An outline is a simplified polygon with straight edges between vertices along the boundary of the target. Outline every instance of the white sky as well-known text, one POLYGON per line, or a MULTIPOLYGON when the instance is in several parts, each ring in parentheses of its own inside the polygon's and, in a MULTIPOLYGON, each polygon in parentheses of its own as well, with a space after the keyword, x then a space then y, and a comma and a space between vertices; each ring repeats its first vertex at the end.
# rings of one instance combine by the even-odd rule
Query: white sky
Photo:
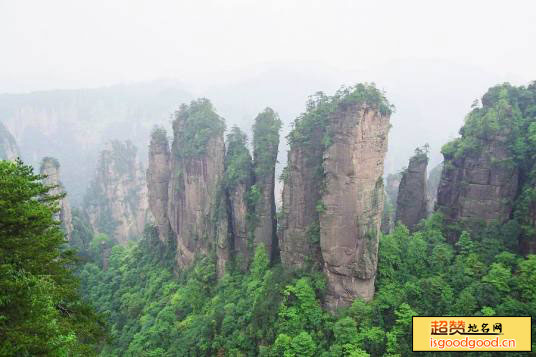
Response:
POLYGON ((457 63, 491 73, 498 77, 527 82, 536 78, 536 1, 483 1, 467 0, 461 1, 403 0, 384 1, 332 0, 317 1, 269 0, 258 1, 234 0, 149 1, 137 0, 0 0, 0 93, 60 88, 88 87, 159 78, 177 78, 200 88, 234 79, 246 78, 268 65, 276 63, 311 63, 339 71, 370 72, 400 61, 436 60, 457 63))

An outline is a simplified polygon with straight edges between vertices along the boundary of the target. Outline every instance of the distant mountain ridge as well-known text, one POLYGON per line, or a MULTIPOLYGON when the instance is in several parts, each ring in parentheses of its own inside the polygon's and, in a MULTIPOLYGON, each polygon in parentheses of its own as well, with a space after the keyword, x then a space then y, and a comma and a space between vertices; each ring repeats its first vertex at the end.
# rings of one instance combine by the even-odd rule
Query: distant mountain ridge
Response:
POLYGON ((145 159, 150 131, 154 125, 168 124, 171 115, 178 105, 189 100, 191 96, 178 81, 159 80, 150 82, 90 89, 44 91, 25 94, 0 94, 0 120, 14 136, 20 148, 22 158, 36 167, 43 156, 55 156, 63 165, 63 179, 66 189, 75 205, 79 203, 93 175, 98 154, 104 148, 104 143, 112 139, 123 140, 130 139, 140 150, 140 157, 145 159))

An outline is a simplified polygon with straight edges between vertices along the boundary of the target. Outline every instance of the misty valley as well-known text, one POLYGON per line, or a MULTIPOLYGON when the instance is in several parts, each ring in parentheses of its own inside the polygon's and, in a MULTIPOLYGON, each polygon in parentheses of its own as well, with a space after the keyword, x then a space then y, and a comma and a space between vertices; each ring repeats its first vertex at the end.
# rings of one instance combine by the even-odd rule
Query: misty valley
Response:
MULTIPOLYGON (((168 104, 145 108, 137 102, 142 121, 93 128, 91 122, 114 105, 109 89, 102 96, 111 103, 88 110, 89 119, 67 125, 42 113, 74 112, 71 99, 59 101, 46 96, 72 96, 68 92, 31 94, 3 102, 0 109, 0 356, 411 356, 413 316, 536 316, 536 81, 523 87, 507 83, 491 86, 469 110, 457 137, 442 144, 442 162, 430 165, 430 146, 408 140, 415 150, 402 170, 385 172, 392 115, 397 112, 387 93, 368 83, 360 83, 329 94, 318 92, 310 96, 285 137, 284 125, 275 108, 267 107, 244 124, 229 126, 208 98, 191 99, 175 90, 167 93, 177 104, 172 110, 168 104), (40 145, 49 145, 51 132, 66 134, 52 144, 61 157, 39 157, 40 145), (164 111, 171 119, 170 129, 149 119, 164 111), (20 118, 36 118, 23 124, 20 118)), ((520 356, 531 352, 511 352, 520 356)))

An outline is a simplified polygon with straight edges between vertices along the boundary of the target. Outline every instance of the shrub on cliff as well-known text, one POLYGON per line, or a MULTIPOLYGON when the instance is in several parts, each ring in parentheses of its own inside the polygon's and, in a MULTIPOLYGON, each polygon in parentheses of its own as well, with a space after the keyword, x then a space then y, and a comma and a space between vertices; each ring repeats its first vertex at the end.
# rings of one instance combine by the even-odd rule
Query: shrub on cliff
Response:
POLYGON ((174 132, 178 135, 180 151, 176 154, 186 158, 195 157, 205 153, 209 140, 214 137, 222 134, 225 129, 225 123, 223 118, 216 114, 213 106, 209 100, 205 98, 194 100, 188 105, 182 104, 179 109, 175 114, 175 119, 173 123, 174 132))

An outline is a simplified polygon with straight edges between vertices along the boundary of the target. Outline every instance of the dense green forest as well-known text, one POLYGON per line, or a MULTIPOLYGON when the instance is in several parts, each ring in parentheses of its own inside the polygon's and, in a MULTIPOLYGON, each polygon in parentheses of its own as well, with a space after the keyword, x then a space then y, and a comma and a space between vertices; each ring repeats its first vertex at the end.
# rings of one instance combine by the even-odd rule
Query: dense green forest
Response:
MULTIPOLYGON (((141 242, 126 247, 115 245, 101 236, 91 243, 93 260, 84 265, 80 272, 84 296, 106 315, 110 324, 111 342, 102 348, 101 356, 245 356, 249 355, 272 356, 403 356, 411 354, 411 317, 417 315, 448 315, 489 316, 493 315, 534 316, 536 312, 536 255, 521 255, 523 243, 531 235, 528 211, 534 201, 531 195, 534 179, 534 85, 525 88, 503 85, 492 88, 483 98, 481 106, 475 106, 468 116, 460 138, 444 147, 443 153, 447 159, 483 149, 486 137, 507 132, 507 144, 513 154, 509 164, 520 168, 520 193, 511 219, 505 223, 473 224, 446 222, 439 211, 421 223, 415 234, 399 223, 390 234, 381 235, 375 297, 370 303, 358 299, 350 306, 331 314, 322 308, 326 282, 323 273, 315 270, 288 272, 277 263, 270 265, 268 255, 261 246, 257 248, 249 272, 231 264, 222 279, 217 279, 215 262, 210 256, 200 260, 188 271, 175 272, 174 257, 158 240, 155 228, 148 226, 141 242)), ((245 138, 236 131, 230 133, 229 148, 239 158, 225 181, 229 184, 241 179, 250 157, 244 149, 245 138)), ((312 122, 325 119, 318 104, 307 108, 312 122)), ((298 134, 311 129, 305 126, 309 121, 302 120, 290 140, 295 142, 298 134)), ((382 102, 380 92, 373 92, 381 110, 392 110, 382 102)), ((329 139, 323 138, 322 145, 329 145, 329 139)), ((301 135, 299 140, 307 140, 307 135, 301 135)))
MULTIPOLYGON (((349 306, 330 312, 323 308, 326 285, 325 276, 316 266, 300 271, 287 271, 259 244, 247 270, 231 259, 223 276, 218 279, 215 256, 205 256, 187 270, 177 270, 175 251, 160 241, 155 226, 147 225, 143 237, 122 246, 105 234, 93 234, 82 212, 73 213, 74 233, 69 246, 64 240, 60 225, 55 219, 60 196, 49 196, 50 187, 42 186, 42 178, 21 162, 0 161, 0 356, 267 356, 271 357, 326 356, 406 356, 412 354, 411 328, 412 316, 422 315, 439 316, 536 316, 536 255, 531 255, 534 234, 536 127, 536 83, 524 88, 504 84, 491 89, 468 115, 460 137, 442 148, 448 170, 451 161, 483 150, 490 137, 502 136, 512 157, 496 165, 511 165, 519 170, 519 187, 510 219, 505 222, 450 222, 440 210, 421 222, 413 233, 399 223, 390 233, 381 235, 374 298, 370 301, 356 300, 349 306)), ((252 173, 262 175, 264 167, 252 167, 246 136, 236 127, 228 134, 225 173, 222 184, 229 189, 249 179, 252 173)), ((224 130, 220 117, 201 115, 195 127, 180 128, 181 139, 191 143, 184 155, 199 155, 203 149, 207 132, 224 130), (212 121, 210 126, 200 119, 212 121)), ((311 140, 313 125, 326 118, 321 112, 330 110, 330 101, 319 95, 290 139, 291 143, 311 140)), ((380 111, 391 111, 378 91, 369 91, 380 111)), ((197 101, 199 108, 212 112, 207 101, 197 101)), ((322 133, 321 145, 329 146, 329 133, 322 133)), ((177 115, 185 115, 187 108, 183 106, 177 115)), ((166 133, 156 132, 164 141, 166 133)), ((254 222, 257 217, 248 217, 248 222, 254 222)), ((536 337, 536 324, 531 334, 536 337)))
POLYGON ((84 296, 107 316, 111 328, 112 342, 101 350, 101 356, 168 356, 217 355, 244 356, 250 355, 273 356, 356 356, 411 355, 411 317, 415 315, 469 315, 482 316, 501 315, 534 316, 536 312, 536 256, 521 257, 510 249, 511 226, 489 226, 478 235, 463 234, 454 246, 446 242, 441 216, 437 213, 421 224, 421 229, 412 235, 403 225, 398 225, 392 233, 381 237, 376 297, 370 302, 356 300, 351 306, 332 315, 322 309, 323 274, 310 272, 288 273, 279 266, 269 266, 267 254, 258 247, 249 274, 231 268, 218 282, 214 262, 208 259, 199 262, 189 271, 174 275, 172 259, 163 257, 154 228, 148 228, 142 241, 128 247, 114 246, 106 263, 99 261, 87 264, 80 270, 84 296))

